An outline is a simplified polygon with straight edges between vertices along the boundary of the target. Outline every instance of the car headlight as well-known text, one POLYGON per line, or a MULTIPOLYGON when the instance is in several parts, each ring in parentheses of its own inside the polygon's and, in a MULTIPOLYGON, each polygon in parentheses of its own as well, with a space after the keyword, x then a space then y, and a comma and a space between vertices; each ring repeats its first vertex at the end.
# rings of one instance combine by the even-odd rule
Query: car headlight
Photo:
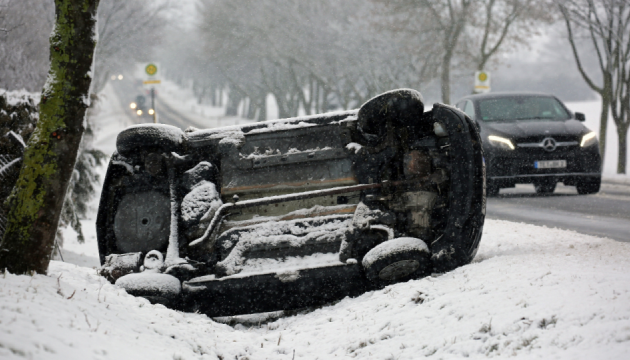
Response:
POLYGON ((497 136, 491 135, 487 137, 489 138, 488 139, 492 145, 508 150, 514 150, 515 148, 513 144, 509 139, 497 136))
POLYGON ((581 147, 584 147, 597 143, 597 139, 596 134, 595 132, 590 132, 583 136, 581 142, 581 147))

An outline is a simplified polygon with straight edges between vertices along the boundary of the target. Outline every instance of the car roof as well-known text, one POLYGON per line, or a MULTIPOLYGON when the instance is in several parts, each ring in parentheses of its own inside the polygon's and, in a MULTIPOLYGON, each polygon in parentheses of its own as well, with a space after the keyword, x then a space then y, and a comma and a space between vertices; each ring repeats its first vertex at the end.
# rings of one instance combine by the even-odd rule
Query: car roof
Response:
POLYGON ((555 96, 547 93, 533 92, 492 92, 494 93, 477 94, 465 96, 456 101, 455 103, 459 103, 460 101, 467 100, 473 100, 488 99, 508 97, 521 96, 536 96, 555 97, 555 96))

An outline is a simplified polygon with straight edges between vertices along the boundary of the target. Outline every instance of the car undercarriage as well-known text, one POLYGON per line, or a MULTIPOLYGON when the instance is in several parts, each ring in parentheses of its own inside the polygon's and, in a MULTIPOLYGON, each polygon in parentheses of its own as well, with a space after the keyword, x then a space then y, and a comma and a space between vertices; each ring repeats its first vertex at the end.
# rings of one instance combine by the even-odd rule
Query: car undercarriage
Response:
POLYGON ((182 131, 167 125, 136 125, 125 130, 117 137, 117 151, 111 158, 103 188, 97 220, 97 232, 102 274, 134 295, 186 311, 198 311, 214 317, 315 306, 391 284, 453 269, 471 262, 479 246, 485 214, 485 172, 478 126, 457 109, 437 103, 426 113, 420 93, 405 88, 384 93, 366 102, 361 109, 214 129, 182 131))

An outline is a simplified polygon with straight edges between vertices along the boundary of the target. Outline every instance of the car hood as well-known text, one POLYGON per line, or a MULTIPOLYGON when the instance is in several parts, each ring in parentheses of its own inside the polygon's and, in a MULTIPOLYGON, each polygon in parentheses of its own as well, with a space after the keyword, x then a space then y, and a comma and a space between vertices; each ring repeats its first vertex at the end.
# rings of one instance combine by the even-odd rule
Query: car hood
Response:
POLYGON ((481 127, 489 133, 494 133, 508 136, 512 138, 526 138, 542 136, 578 137, 583 134, 588 130, 582 123, 576 120, 571 119, 563 121, 526 120, 499 122, 481 122, 481 127))

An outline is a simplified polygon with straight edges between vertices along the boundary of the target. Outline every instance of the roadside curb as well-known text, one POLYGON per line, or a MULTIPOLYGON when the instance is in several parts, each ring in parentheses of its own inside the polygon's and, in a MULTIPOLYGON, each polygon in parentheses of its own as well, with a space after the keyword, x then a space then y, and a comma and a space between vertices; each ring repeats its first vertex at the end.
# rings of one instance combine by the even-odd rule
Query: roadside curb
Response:
POLYGON ((630 176, 626 178, 620 177, 608 177, 604 176, 603 178, 602 176, 602 182, 608 184, 619 185, 630 186, 630 176))

